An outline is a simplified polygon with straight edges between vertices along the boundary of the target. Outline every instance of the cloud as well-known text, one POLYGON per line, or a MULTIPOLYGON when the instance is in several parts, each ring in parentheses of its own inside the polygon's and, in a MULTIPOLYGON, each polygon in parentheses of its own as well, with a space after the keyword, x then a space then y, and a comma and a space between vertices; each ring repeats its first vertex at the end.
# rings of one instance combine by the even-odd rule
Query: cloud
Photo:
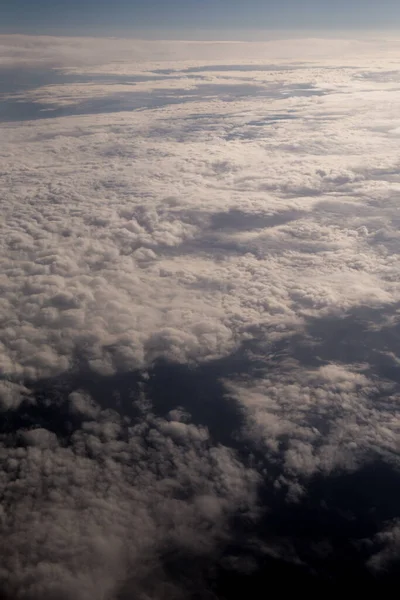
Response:
MULTIPOLYGON (((12 436, 7 437, 1 451, 2 473, 1 491, 2 505, 1 536, 4 541, 0 573, 2 587, 6 593, 26 598, 39 597, 87 598, 102 594, 115 596, 128 580, 130 591, 141 585, 140 581, 161 565, 160 553, 177 550, 199 556, 216 552, 227 533, 228 518, 238 510, 252 512, 256 502, 257 473, 242 466, 228 448, 211 445, 208 430, 182 420, 178 412, 171 413, 168 420, 155 417, 148 409, 136 424, 127 422, 127 417, 111 409, 100 410, 90 398, 77 391, 69 395, 71 414, 82 418, 81 424, 72 434, 67 448, 57 435, 45 428, 19 429, 17 446, 12 436)), ((166 575, 156 584, 161 587, 168 579, 166 575)), ((46 424, 54 426, 54 419, 46 424)))
POLYGON ((307 478, 318 472, 329 474, 336 470, 354 470, 375 455, 398 463, 398 419, 392 415, 396 400, 397 386, 386 381, 377 382, 375 378, 366 377, 367 368, 355 365, 351 368, 332 363, 313 369, 289 360, 287 364, 273 361, 265 366, 269 378, 261 379, 253 388, 241 387, 234 383, 231 390, 243 406, 248 417, 248 435, 253 439, 257 439, 269 454, 282 462, 282 468, 289 478, 307 478))
POLYGON ((323 576, 322 554, 339 581, 345 554, 380 575, 396 553, 398 512, 376 496, 367 508, 348 491, 356 480, 366 494, 372 464, 392 482, 398 477, 398 342, 399 272, 397 199, 399 180, 396 97, 399 83, 393 64, 399 53, 397 41, 348 41, 345 59, 337 41, 296 40, 249 44, 77 40, 1 36, 4 79, 9 82, 1 119, 0 409, 4 418, 0 430, 0 535, 4 542, 0 560, 0 586, 10 598, 103 598, 189 597, 197 586, 201 597, 224 595, 239 573, 268 572, 272 578, 276 565, 305 577, 323 576), (24 65, 22 79, 10 83, 9 74, 24 65), (333 522, 342 532, 346 553, 335 537, 333 522), (378 507, 373 527, 366 515, 373 504, 378 507), (300 530, 300 522, 310 522, 308 541, 300 530), (312 531, 317 521, 326 527, 321 534, 312 531))
POLYGON ((384 570, 396 563, 398 557, 400 546, 400 535, 399 522, 395 521, 389 524, 384 531, 380 532, 377 536, 377 540, 381 548, 378 552, 371 557, 369 561, 369 566, 375 571, 379 571, 384 570))

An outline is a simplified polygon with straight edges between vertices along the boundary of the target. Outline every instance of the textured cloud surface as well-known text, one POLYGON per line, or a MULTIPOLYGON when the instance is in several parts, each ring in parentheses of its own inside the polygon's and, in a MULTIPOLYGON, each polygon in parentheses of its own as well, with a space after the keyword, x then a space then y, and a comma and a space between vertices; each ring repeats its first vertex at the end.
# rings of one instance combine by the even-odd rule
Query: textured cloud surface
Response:
POLYGON ((0 130, 1 231, 0 276, 0 537, 0 586, 7 598, 92 599, 232 597, 233 590, 257 594, 289 572, 305 585, 350 578, 370 584, 394 579, 399 549, 399 431, 400 248, 398 202, 400 187, 398 147, 400 131, 398 104, 400 43, 393 41, 294 40, 263 43, 207 43, 74 40, 2 36, 0 130))

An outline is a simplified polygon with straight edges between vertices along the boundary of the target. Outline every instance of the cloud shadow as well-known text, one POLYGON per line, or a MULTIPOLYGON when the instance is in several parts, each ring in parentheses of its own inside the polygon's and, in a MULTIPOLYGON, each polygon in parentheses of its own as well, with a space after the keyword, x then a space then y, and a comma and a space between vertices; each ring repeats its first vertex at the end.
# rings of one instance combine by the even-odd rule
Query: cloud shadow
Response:
MULTIPOLYGON (((145 396, 154 415, 168 419, 170 410, 181 409, 190 414, 193 423, 207 427, 210 433, 210 444, 230 447, 244 465, 258 470, 261 478, 259 497, 261 510, 257 520, 244 518, 240 511, 232 518, 230 539, 220 546, 216 554, 206 558, 170 545, 160 559, 167 578, 175 586, 169 597, 198 599, 231 598, 244 591, 261 600, 272 584, 287 592, 295 585, 302 591, 324 591, 328 585, 337 590, 349 584, 365 590, 381 590, 399 581, 398 561, 381 573, 372 573, 366 566, 367 561, 380 547, 374 538, 390 521, 400 516, 400 469, 371 454, 361 468, 351 472, 337 471, 328 476, 317 473, 302 480, 307 493, 296 503, 290 502, 283 492, 272 485, 281 470, 279 461, 272 462, 259 448, 257 442, 241 435, 245 420, 241 407, 226 391, 222 380, 255 381, 269 373, 280 373, 283 362, 290 356, 308 368, 337 361, 348 364, 367 361, 372 374, 400 383, 399 370, 391 372, 381 360, 381 350, 399 350, 399 325, 386 326, 387 319, 396 315, 398 305, 378 308, 361 307, 349 312, 344 319, 336 316, 308 320, 306 336, 297 336, 285 342, 271 344, 274 360, 266 359, 265 336, 254 331, 254 340, 245 343, 228 357, 195 365, 176 364, 163 360, 155 362, 146 372, 138 371, 107 376, 94 373, 80 359, 75 370, 67 375, 35 382, 25 382, 35 401, 34 406, 27 400, 15 411, 6 413, 1 421, 0 434, 3 443, 21 445, 18 431, 41 426, 54 432, 62 444, 68 445, 70 436, 82 426, 82 419, 70 413, 68 399, 71 392, 79 390, 89 394, 102 409, 116 412, 128 425, 142 420, 140 398, 145 396)), ((152 580, 146 580, 142 587, 154 596, 157 580, 156 572, 152 580)), ((129 584, 121 586, 118 600, 129 599, 129 584)))

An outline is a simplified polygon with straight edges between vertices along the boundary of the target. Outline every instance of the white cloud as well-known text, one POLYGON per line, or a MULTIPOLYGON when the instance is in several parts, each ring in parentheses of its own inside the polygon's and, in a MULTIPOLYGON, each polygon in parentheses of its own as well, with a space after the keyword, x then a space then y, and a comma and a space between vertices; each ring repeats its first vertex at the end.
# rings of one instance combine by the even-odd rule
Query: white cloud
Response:
MULTIPOLYGON (((22 598, 114 598, 124 585, 143 590, 143 597, 161 597, 160 590, 148 586, 146 576, 163 568, 159 557, 167 544, 190 553, 212 554, 229 534, 229 519, 239 511, 255 516, 260 475, 240 462, 240 454, 216 442, 207 425, 191 419, 189 390, 186 406, 175 398, 164 417, 157 414, 151 398, 128 397, 130 407, 142 410, 136 422, 124 413, 106 382, 140 369, 142 378, 157 358, 196 365, 228 360, 240 347, 256 370, 234 375, 214 368, 246 420, 236 444, 244 439, 277 468, 272 486, 297 502, 308 493, 307 482, 314 476, 355 470, 373 455, 397 465, 399 423, 396 411, 397 326, 400 299, 397 202, 399 184, 397 95, 400 75, 394 68, 400 49, 396 41, 272 41, 268 43, 236 44, 45 39, 1 36, 3 68, 56 69, 29 86, 3 93, 6 108, 1 115, 0 408, 13 427, 1 431, 1 523, 0 580, 8 591, 22 598), (64 399, 58 388, 71 371, 87 379, 103 376, 108 408, 103 408, 99 386, 94 394, 78 384, 64 399), (61 418, 64 434, 56 431, 61 418)), ((165 572, 154 583, 173 585, 165 572)), ((384 551, 370 560, 379 565, 386 558, 384 551)), ((269 554, 282 543, 274 540, 267 546, 269 554)))

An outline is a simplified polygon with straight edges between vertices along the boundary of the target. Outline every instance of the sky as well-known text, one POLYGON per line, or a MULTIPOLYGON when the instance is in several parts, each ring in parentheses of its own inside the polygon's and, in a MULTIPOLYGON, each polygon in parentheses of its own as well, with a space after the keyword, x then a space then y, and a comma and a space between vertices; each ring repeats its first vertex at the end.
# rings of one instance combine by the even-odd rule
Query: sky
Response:
POLYGON ((142 36, 155 31, 164 31, 166 35, 173 33, 179 37, 191 36, 195 30, 255 30, 276 28, 285 29, 344 29, 387 28, 396 29, 400 24, 400 9, 397 0, 383 0, 379 2, 372 0, 337 0, 333 2, 325 0, 249 0, 245 3, 241 0, 171 0, 167 2, 160 0, 79 0, 0 0, 0 27, 3 32, 14 33, 18 32, 82 34, 136 35, 140 32, 142 36))

